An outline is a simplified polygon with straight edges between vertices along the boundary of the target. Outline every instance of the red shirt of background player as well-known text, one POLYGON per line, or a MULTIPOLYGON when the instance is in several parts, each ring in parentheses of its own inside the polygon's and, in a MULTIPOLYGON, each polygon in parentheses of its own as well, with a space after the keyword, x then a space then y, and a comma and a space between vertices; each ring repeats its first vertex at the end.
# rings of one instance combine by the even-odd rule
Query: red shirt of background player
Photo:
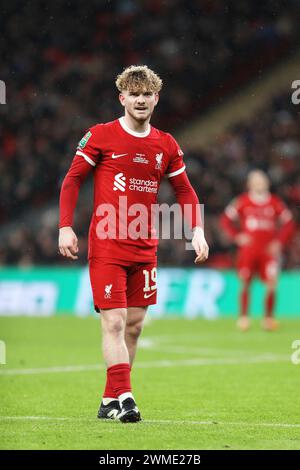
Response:
POLYGON ((280 246, 284 246, 292 237, 294 230, 294 225, 291 213, 281 199, 275 195, 270 193, 260 201, 251 197, 250 193, 244 193, 232 201, 227 207, 221 219, 221 223, 223 228, 227 234, 232 240, 237 242, 239 234, 245 234, 245 243, 239 244, 238 261, 238 267, 239 273, 242 278, 250 278, 253 274, 258 270, 264 280, 268 280, 268 271, 272 271, 271 267, 278 263, 278 254, 271 250, 273 242, 279 242, 280 246))

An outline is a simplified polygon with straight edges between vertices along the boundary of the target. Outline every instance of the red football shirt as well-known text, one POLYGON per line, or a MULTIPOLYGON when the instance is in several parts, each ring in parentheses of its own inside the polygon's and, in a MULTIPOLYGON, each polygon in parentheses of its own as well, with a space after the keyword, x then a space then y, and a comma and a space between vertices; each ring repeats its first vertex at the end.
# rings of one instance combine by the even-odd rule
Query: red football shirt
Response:
POLYGON ((183 153, 174 138, 170 135, 151 126, 143 133, 137 133, 128 128, 123 117, 114 121, 104 124, 99 124, 92 126, 79 143, 76 153, 94 167, 94 208, 89 233, 89 257, 103 257, 146 262, 155 259, 158 240, 153 237, 153 224, 151 224, 151 206, 157 203, 157 195, 162 176, 173 177, 184 172, 183 153), (147 208, 148 220, 141 219, 141 227, 136 227, 136 220, 139 215, 139 207, 132 204, 142 204, 147 208), (131 222, 135 225, 131 226, 144 234, 140 237, 132 240, 127 231, 131 222), (111 205, 114 209, 116 216, 115 220, 107 215, 111 205), (107 239, 108 227, 110 235, 107 239), (116 229, 111 231, 112 226, 116 229))
POLYGON ((293 230, 293 225, 291 212, 287 208, 283 201, 275 195, 271 194, 261 202, 253 199, 249 193, 244 193, 232 201, 226 208, 223 220, 223 226, 228 233, 233 237, 240 232, 247 233, 250 237, 251 241, 248 247, 263 248, 274 239, 278 239, 284 244, 290 237, 293 230), (234 224, 238 222, 239 228, 234 224))

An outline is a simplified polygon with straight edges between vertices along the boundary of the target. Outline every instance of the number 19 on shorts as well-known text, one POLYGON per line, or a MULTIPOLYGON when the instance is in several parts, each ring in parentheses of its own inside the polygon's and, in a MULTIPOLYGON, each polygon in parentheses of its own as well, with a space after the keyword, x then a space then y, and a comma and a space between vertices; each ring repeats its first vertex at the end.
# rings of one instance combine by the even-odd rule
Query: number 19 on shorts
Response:
POLYGON ((156 267, 154 267, 150 270, 143 270, 144 280, 145 281, 143 290, 144 292, 144 296, 146 297, 149 292, 155 291, 157 288, 157 271, 156 267))

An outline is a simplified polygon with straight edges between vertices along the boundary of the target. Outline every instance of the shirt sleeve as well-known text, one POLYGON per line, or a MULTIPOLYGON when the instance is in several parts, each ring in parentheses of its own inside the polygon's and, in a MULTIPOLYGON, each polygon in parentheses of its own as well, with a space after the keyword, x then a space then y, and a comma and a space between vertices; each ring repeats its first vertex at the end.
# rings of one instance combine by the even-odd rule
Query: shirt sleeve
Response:
POLYGON ((277 236, 279 241, 284 245, 285 245, 292 239, 295 232, 295 223, 291 212, 280 198, 276 197, 275 196, 274 201, 275 209, 278 219, 280 225, 277 236))
POLYGON ((240 219, 240 210, 242 205, 241 202, 241 198, 235 198, 226 207, 224 212, 221 216, 220 223, 221 221, 221 226, 229 238, 233 240, 240 231, 239 227, 237 225, 240 219))
POLYGON ((287 208, 286 204, 278 197, 274 197, 274 202, 275 210, 280 222, 283 223, 285 223, 291 220, 292 219, 292 215, 291 211, 287 208))
POLYGON ((240 217, 240 213, 242 205, 242 201, 241 198, 237 197, 238 198, 234 198, 226 207, 224 212, 227 218, 233 221, 238 221, 240 217))
POLYGON ((171 178, 180 174, 184 172, 185 170, 185 165, 183 159, 183 152, 178 144, 174 138, 169 134, 168 134, 170 141, 169 146, 170 144, 169 150, 170 158, 168 166, 165 174, 169 178, 171 178))
POLYGON ((102 126, 101 124, 97 124, 89 129, 82 138, 79 142, 76 151, 76 156, 79 156, 83 158, 92 166, 96 166, 99 160, 101 155, 101 151, 100 147, 101 139, 100 135, 102 126))
POLYGON ((175 177, 170 179, 170 183, 174 190, 177 202, 180 204, 184 218, 186 219, 191 229, 192 229, 198 226, 204 228, 202 219, 201 214, 201 208, 198 197, 189 180, 187 175, 185 171, 182 172, 175 177))

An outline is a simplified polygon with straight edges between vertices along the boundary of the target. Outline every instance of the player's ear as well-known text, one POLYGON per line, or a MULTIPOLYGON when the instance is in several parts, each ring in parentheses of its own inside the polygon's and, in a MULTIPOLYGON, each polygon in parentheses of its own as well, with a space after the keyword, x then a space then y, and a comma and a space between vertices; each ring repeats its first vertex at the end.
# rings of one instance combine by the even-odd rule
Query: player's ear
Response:
POLYGON ((159 93, 155 93, 155 106, 156 106, 159 100, 159 93))
POLYGON ((119 100, 122 106, 125 106, 125 102, 124 104, 125 98, 124 96, 121 92, 119 95, 119 100))

